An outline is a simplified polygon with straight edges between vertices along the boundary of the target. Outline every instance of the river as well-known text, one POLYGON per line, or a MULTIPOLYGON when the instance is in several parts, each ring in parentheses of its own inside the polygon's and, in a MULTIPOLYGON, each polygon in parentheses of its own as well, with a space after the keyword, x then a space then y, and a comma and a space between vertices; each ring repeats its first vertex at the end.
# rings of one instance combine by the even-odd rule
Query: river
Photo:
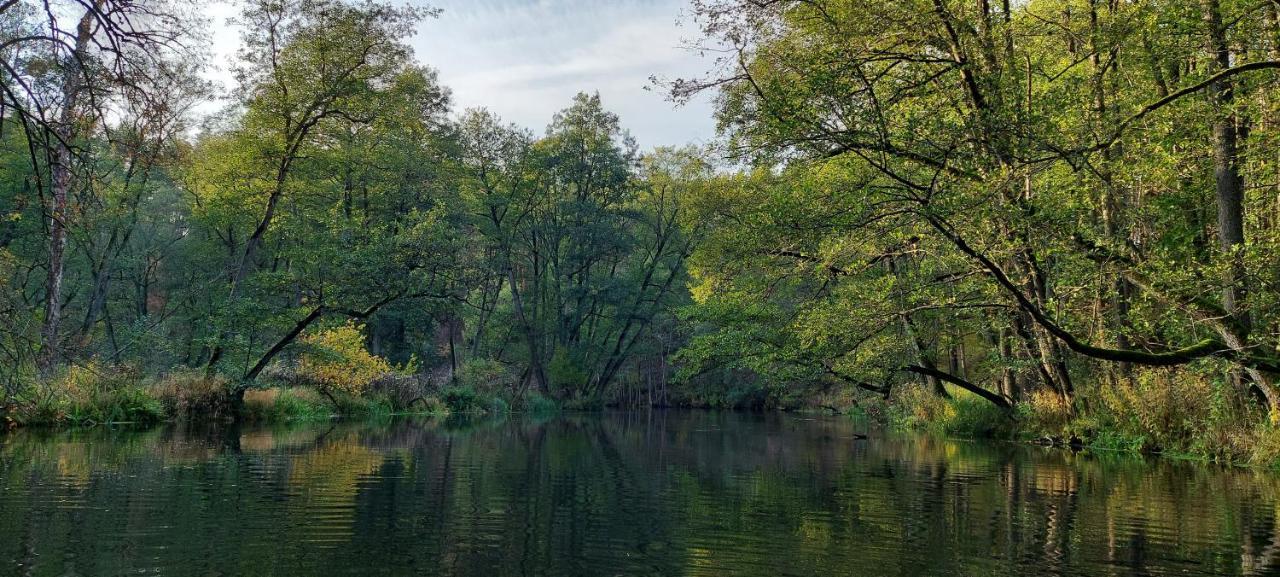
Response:
POLYGON ((844 418, 765 414, 657 411, 493 420, 399 421, 377 424, 327 423, 293 427, 194 429, 172 426, 146 430, 17 431, 0 439, 0 575, 200 575, 291 576, 312 575, 448 575, 494 577, 524 575, 759 575, 1280 575, 1280 475, 1121 455, 1080 453, 999 442, 962 441, 878 431, 844 418))

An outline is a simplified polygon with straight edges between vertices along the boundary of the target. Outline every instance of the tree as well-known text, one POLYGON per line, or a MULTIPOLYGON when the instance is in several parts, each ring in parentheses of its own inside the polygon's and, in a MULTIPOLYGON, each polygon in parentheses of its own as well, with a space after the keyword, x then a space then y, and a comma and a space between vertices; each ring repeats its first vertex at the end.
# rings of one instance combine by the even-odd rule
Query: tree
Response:
MULTIPOLYGON (((604 109, 598 95, 579 94, 570 106, 555 116, 544 138, 535 140, 526 132, 504 125, 489 113, 476 110, 463 119, 462 132, 467 199, 476 232, 481 235, 489 277, 479 287, 480 310, 473 340, 477 346, 495 314, 510 314, 523 350, 521 387, 567 396, 596 397, 614 381, 657 314, 667 309, 684 279, 683 262, 691 250, 693 237, 684 230, 681 196, 688 185, 706 171, 693 154, 662 151, 640 163, 634 144, 620 126, 618 117, 604 109)), ((506 340, 497 344, 497 355, 505 353, 506 340)))
MULTIPOLYGON (((1254 6, 1205 2, 1201 11, 1166 2, 987 3, 928 1, 892 3, 835 0, 814 2, 699 2, 695 9, 708 43, 730 49, 716 75, 672 84, 676 99, 717 89, 719 118, 733 155, 763 167, 792 166, 797 171, 849 171, 861 192, 851 208, 861 218, 816 223, 824 236, 819 247, 873 244, 886 227, 920 236, 924 256, 951 293, 978 290, 983 308, 932 295, 925 304, 959 317, 947 325, 1009 329, 1021 346, 1008 349, 1005 336, 989 340, 1007 368, 1024 355, 1035 369, 1024 376, 1070 399, 1079 374, 1132 365, 1172 366, 1213 358, 1241 368, 1276 411, 1280 406, 1272 378, 1278 368, 1274 342, 1248 329, 1250 319, 1274 319, 1274 308, 1244 299, 1249 276, 1276 268, 1271 253, 1242 248, 1251 220, 1238 166, 1257 166, 1262 174, 1275 174, 1269 160, 1233 143, 1241 126, 1253 126, 1263 94, 1273 89, 1280 62, 1265 59, 1273 39, 1255 29, 1254 6), (1105 333, 1090 317, 1100 294, 1121 293, 1108 306, 1113 319, 1105 333), (1204 220, 1206 191, 1217 189, 1217 227, 1204 220), (1190 30, 1194 43, 1161 31, 1190 30), (1201 242, 1206 234, 1219 237, 1216 251, 1201 242), (1171 170, 1171 158, 1182 158, 1186 171, 1171 170), (1206 289, 1224 293, 1225 299, 1204 299, 1206 289)), ((785 258, 838 270, 858 270, 848 254, 794 254, 775 237, 771 249, 785 258)), ((910 300, 888 305, 900 318, 916 309, 910 300)), ((857 339, 843 355, 859 355, 870 340, 857 339)))
MULTIPOLYGON (((226 209, 227 220, 216 219, 215 227, 232 257, 227 276, 228 292, 222 327, 215 333, 206 364, 210 372, 219 366, 236 323, 264 301, 261 295, 247 303, 242 297, 253 274, 266 267, 262 278, 267 281, 307 261, 326 271, 350 274, 355 268, 336 271, 328 267, 340 260, 315 260, 316 256, 336 257, 334 242, 352 241, 353 232, 367 224, 352 221, 353 163, 347 162, 340 192, 343 220, 331 224, 348 230, 336 238, 323 233, 315 239, 332 242, 263 257, 263 249, 278 227, 282 206, 293 210, 289 224, 302 229, 284 230, 275 239, 283 247, 309 237, 299 234, 312 222, 307 209, 324 210, 335 199, 323 192, 332 182, 316 187, 316 178, 327 178, 322 166, 301 166, 303 158, 337 148, 340 155, 366 154, 391 130, 423 138, 447 108, 447 94, 435 84, 434 75, 412 64, 409 48, 401 41, 421 18, 434 12, 369 3, 354 6, 326 0, 249 4, 243 16, 246 32, 238 76, 244 95, 244 115, 230 133, 213 137, 209 146, 238 148, 236 160, 211 156, 213 178, 196 184, 226 209), (240 207, 246 200, 257 205, 258 214, 247 220, 240 207), (238 188, 232 196, 224 196, 224 182, 238 188), (382 129, 370 142, 366 133, 382 129), (299 170, 318 171, 300 176, 299 170)), ((309 324, 328 311, 348 309, 325 288, 334 288, 327 278, 303 277, 322 281, 317 286, 301 279, 290 286, 292 309, 305 304, 308 312, 256 361, 247 363, 243 376, 250 381, 309 324)), ((359 297, 358 317, 366 317, 389 302, 420 292, 399 285, 359 297)), ((425 204, 400 204, 393 208, 396 217, 413 217, 421 227, 437 221, 425 211, 425 204)), ((336 287, 353 295, 366 282, 336 287)), ((399 223, 383 223, 392 236, 403 231, 399 223)), ((394 243, 396 239, 376 236, 371 244, 394 243)), ((255 336, 242 334, 244 345, 252 345, 255 336)))
POLYGON ((61 3, 45 2, 36 6, 25 2, 8 2, 0 6, 0 14, 15 25, 6 31, 2 46, 0 107, 12 110, 26 136, 34 181, 44 201, 48 231, 46 278, 38 363, 42 372, 49 371, 60 348, 66 254, 69 225, 73 215, 69 205, 84 158, 86 141, 96 136, 93 128, 107 124, 116 98, 135 101, 152 98, 161 99, 174 78, 188 73, 179 63, 192 55, 184 40, 198 21, 163 3, 95 0, 61 3))

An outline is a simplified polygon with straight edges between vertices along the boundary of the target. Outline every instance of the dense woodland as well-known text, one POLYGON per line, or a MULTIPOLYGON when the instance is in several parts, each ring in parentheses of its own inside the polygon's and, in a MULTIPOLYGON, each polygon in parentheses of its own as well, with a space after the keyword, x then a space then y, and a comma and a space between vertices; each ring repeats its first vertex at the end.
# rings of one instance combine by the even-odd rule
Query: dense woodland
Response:
POLYGON ((245 32, 229 96, 200 81, 201 18, 191 7, 150 0, 11 1, 0 3, 0 212, 0 375, 11 420, 59 420, 89 404, 155 398, 170 413, 236 413, 259 390, 313 390, 340 408, 355 398, 378 398, 392 409, 620 405, 677 405, 836 409, 957 432, 1022 431, 1053 438, 1261 460, 1280 451, 1280 260, 1280 3, 1273 0, 810 1, 695 0, 690 8, 695 48, 713 56, 704 77, 653 80, 676 101, 714 94, 721 138, 714 147, 640 151, 598 95, 583 91, 539 132, 505 123, 486 110, 457 110, 427 62, 441 55, 412 54, 405 38, 434 24, 432 10, 330 0, 250 1, 238 19, 245 32), (202 118, 193 111, 218 97, 226 107, 202 118))

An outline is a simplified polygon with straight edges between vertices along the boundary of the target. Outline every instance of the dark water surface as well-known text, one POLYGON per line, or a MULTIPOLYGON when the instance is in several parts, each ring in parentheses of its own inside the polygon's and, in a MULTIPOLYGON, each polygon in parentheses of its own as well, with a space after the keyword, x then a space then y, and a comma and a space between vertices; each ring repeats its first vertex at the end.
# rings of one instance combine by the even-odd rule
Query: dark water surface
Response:
POLYGON ((335 425, 197 433, 175 428, 138 432, 99 430, 57 433, 20 432, 0 438, 0 575, 459 575, 491 577, 510 575, 1198 575, 1277 574, 1280 476, 1165 461, 1080 454, 1002 443, 965 442, 874 432, 868 441, 853 438, 864 428, 844 419, 741 414, 656 412, 461 423, 408 421, 379 425, 335 425))

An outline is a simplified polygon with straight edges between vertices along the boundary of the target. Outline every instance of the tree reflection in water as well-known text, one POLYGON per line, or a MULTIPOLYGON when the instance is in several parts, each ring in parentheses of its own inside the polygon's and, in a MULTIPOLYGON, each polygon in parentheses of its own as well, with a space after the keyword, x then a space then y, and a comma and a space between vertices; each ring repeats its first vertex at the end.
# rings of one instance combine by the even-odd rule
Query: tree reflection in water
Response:
POLYGON ((24 432, 4 437, 0 457, 0 562, 31 575, 106 575, 156 570, 164 574, 312 575, 358 574, 541 575, 983 575, 1278 574, 1278 478, 1270 474, 1174 462, 877 432, 868 441, 854 438, 865 429, 847 419, 735 413, 653 412, 478 421, 402 421, 380 425, 334 424, 280 429, 24 432))

